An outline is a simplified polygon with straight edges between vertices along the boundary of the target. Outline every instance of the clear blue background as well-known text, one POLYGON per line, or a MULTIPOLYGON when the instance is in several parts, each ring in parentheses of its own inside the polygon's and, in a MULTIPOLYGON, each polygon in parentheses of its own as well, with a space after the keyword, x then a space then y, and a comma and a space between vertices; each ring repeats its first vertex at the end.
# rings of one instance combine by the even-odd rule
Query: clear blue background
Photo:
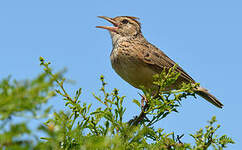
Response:
MULTIPOLYGON (((112 17, 122 15, 127 15, 139 17, 142 24, 142 30, 145 37, 152 43, 161 49, 169 56, 179 64, 198 82, 203 86, 207 88, 223 102, 224 108, 220 110, 200 98, 196 99, 190 98, 182 102, 182 106, 179 113, 174 113, 158 123, 159 127, 166 129, 167 132, 175 131, 176 134, 180 134, 185 133, 184 141, 192 141, 188 134, 206 125, 206 121, 215 115, 222 126, 218 134, 227 134, 235 140, 236 144, 228 147, 231 149, 241 149, 242 145, 241 141, 242 137, 242 123, 241 116, 242 112, 241 87, 241 83, 242 29, 242 2, 233 0, 229 1, 217 0, 209 0, 197 1, 191 0, 173 1, 169 0, 153 1, 124 0, 120 1, 70 1, 54 0, 30 1, 23 0, 19 1, 0 1, 0 78, 6 77, 10 74, 17 79, 33 78, 42 71, 38 59, 40 55, 52 62, 52 67, 58 70, 64 67, 69 68, 66 77, 76 81, 76 85, 68 85, 72 94, 76 88, 83 87, 82 101, 90 102, 95 104, 96 102, 92 96, 92 92, 99 93, 98 88, 100 86, 99 77, 102 73, 108 83, 108 89, 116 88, 120 89, 121 95, 126 95, 125 104, 127 106, 126 121, 139 113, 139 109, 132 103, 132 99, 140 99, 137 93, 139 91, 128 84, 119 77, 113 70, 110 63, 109 56, 112 48, 110 36, 107 31, 95 28, 96 25, 110 25, 103 20, 95 17, 101 15, 112 17)), ((65 109, 62 101, 58 98, 58 102, 51 103, 56 105, 55 110, 65 109)))

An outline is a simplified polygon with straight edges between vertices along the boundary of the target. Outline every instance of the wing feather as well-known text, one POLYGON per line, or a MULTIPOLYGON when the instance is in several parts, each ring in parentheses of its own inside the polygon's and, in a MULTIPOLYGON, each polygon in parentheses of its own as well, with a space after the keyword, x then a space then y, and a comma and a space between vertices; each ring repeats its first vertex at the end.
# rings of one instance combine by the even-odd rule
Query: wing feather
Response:
MULTIPOLYGON (((154 70, 158 73, 160 74, 164 67, 169 68, 173 67, 176 63, 171 59, 163 52, 153 45, 151 44, 145 43, 148 41, 143 42, 139 43, 139 46, 136 45, 137 50, 140 51, 139 56, 140 59, 144 61, 146 62, 144 63, 151 65, 154 70)), ((190 76, 179 66, 175 69, 182 74, 179 76, 184 80, 188 82, 192 82, 195 83, 194 79, 190 76)))

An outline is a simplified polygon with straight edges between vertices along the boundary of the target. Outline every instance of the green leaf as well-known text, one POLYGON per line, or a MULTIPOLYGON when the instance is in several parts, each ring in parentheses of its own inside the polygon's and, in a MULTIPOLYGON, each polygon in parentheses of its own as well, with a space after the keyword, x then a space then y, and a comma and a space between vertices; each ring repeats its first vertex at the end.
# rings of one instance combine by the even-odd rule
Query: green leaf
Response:
POLYGON ((133 103, 134 103, 139 107, 141 107, 141 105, 139 101, 135 99, 133 99, 133 103))

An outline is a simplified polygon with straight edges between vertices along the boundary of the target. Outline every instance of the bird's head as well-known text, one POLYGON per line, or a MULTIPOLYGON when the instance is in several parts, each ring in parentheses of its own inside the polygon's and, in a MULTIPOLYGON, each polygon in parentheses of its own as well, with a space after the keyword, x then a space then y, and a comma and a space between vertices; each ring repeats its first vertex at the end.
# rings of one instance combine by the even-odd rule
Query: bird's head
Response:
POLYGON ((120 16, 113 18, 108 17, 104 16, 98 16, 98 17, 106 20, 113 24, 113 26, 96 26, 97 28, 101 28, 109 30, 110 34, 113 36, 117 35, 123 37, 129 37, 136 36, 141 33, 141 24, 136 20, 138 19, 137 17, 125 16, 120 16))

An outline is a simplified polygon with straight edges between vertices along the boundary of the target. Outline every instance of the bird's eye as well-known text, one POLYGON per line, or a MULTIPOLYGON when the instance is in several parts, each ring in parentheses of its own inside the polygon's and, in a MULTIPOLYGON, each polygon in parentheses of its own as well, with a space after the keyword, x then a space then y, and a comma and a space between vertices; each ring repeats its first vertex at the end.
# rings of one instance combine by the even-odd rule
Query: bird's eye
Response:
POLYGON ((121 21, 123 24, 127 24, 129 21, 126 19, 125 19, 121 21))

